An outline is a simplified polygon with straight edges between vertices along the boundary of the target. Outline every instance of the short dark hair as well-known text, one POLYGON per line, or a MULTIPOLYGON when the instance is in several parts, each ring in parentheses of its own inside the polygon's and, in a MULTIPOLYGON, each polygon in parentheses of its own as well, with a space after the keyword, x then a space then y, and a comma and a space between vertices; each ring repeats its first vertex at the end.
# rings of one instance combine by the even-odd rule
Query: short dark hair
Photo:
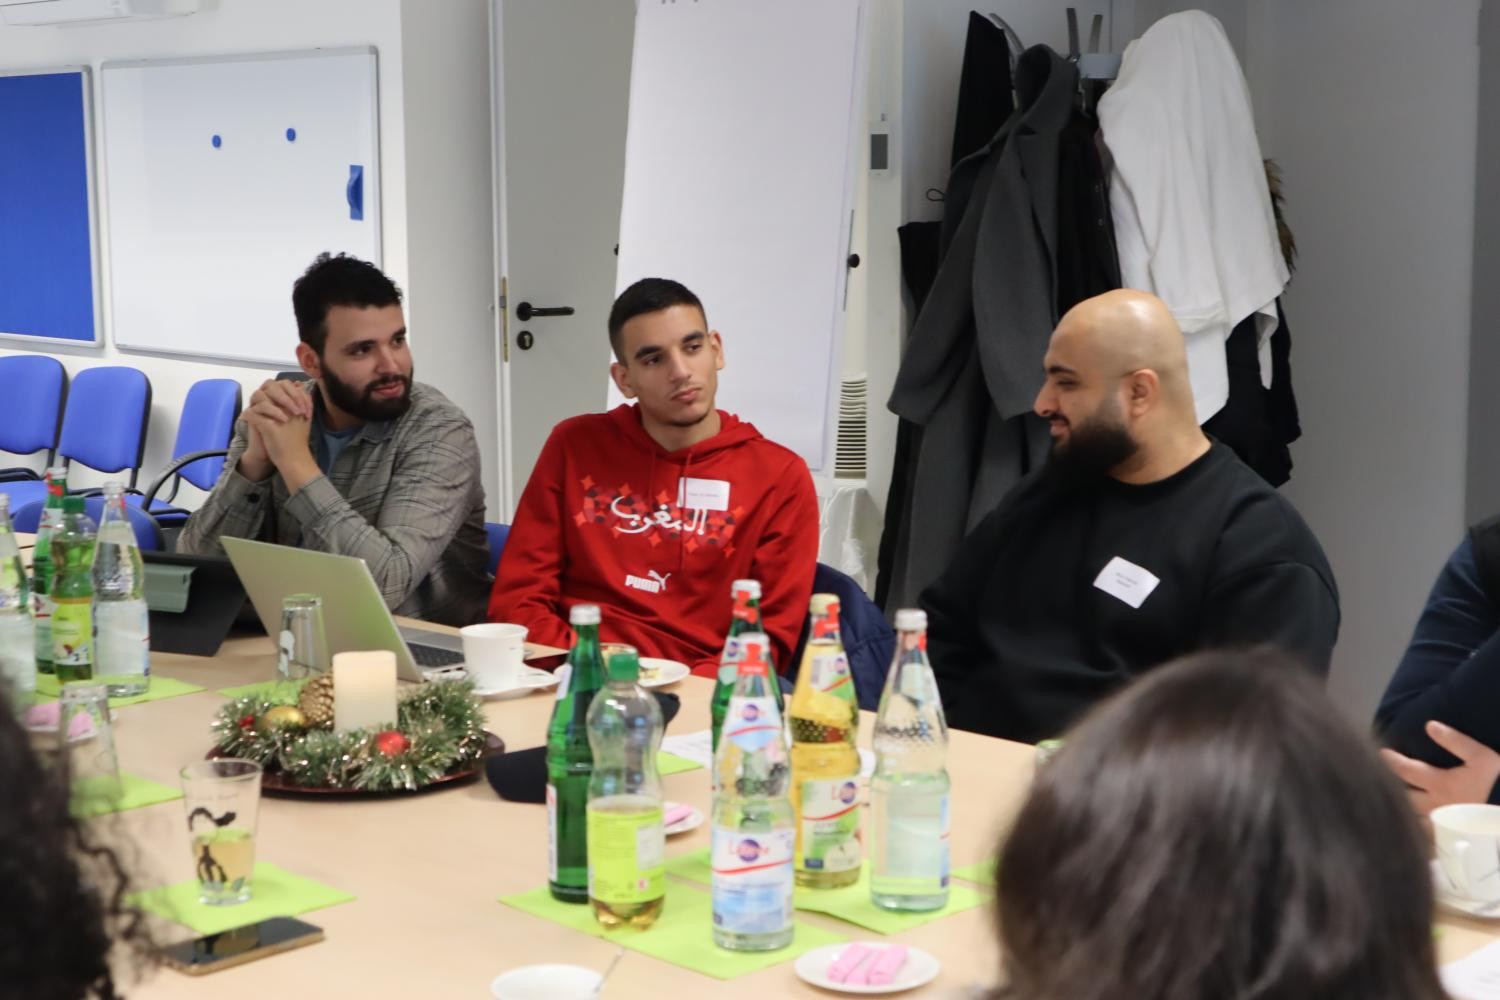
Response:
POLYGON ((693 306, 706 318, 706 313, 699 298, 683 284, 671 279, 649 277, 638 280, 622 291, 613 304, 608 317, 608 330, 611 347, 620 363, 626 364, 621 341, 621 331, 628 321, 637 316, 660 311, 676 306, 693 306))
POLYGON ((1314 680, 1277 651, 1265 650, 1204 653, 1156 670, 1099 707, 1069 734, 1058 756, 1043 765, 1003 847, 996 880, 1008 995, 1037 1000, 1316 998, 1320 1000, 1436 1000, 1446 996, 1438 981, 1432 931, 1432 886, 1424 837, 1398 782, 1380 762, 1369 739, 1352 728, 1314 680))
POLYGON ((300 340, 310 346, 321 358, 327 341, 327 313, 335 306, 363 308, 399 305, 402 301, 402 294, 398 286, 375 265, 345 254, 331 255, 326 252, 319 255, 293 285, 292 300, 300 340))

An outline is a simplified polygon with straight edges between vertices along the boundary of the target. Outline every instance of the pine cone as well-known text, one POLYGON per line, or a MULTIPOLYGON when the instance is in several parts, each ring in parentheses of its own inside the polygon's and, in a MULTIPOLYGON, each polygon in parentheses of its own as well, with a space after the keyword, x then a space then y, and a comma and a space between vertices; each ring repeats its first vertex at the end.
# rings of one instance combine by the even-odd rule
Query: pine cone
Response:
POLYGON ((332 722, 334 707, 333 680, 331 674, 322 674, 307 681, 299 695, 298 706, 306 717, 310 727, 322 726, 332 722))

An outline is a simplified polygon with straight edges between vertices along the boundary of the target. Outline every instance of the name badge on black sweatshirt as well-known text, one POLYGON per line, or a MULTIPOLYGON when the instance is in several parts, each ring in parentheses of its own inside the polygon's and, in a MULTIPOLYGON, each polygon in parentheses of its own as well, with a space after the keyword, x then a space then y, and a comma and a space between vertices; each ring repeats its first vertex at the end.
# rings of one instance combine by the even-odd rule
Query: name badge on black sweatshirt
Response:
POLYGON ((1093 583, 1095 587, 1120 600, 1133 608, 1138 609, 1160 583, 1159 578, 1146 569, 1120 557, 1116 556, 1107 563, 1093 583))

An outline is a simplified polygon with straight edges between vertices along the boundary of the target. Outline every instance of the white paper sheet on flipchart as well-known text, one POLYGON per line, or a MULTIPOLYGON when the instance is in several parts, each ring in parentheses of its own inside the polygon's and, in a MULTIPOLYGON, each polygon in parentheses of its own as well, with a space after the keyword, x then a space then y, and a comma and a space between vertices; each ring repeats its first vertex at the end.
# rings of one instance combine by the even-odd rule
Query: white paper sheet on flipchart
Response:
POLYGON ((1443 984, 1456 1000, 1500 1000, 1500 940, 1486 946, 1463 958, 1443 966, 1441 970, 1443 984))
MULTIPOLYGON (((694 762, 706 767, 712 767, 712 745, 711 732, 706 729, 690 733, 664 736, 661 746, 662 751, 694 762)), ((876 761, 875 755, 868 749, 858 748, 861 765, 860 776, 867 779, 873 772, 876 761)))

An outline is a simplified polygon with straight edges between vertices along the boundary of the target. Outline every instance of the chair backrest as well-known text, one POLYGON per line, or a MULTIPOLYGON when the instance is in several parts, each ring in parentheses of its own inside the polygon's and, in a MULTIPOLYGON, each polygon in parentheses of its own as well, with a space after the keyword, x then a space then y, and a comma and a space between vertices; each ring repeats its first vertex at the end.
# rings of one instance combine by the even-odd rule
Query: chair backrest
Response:
MULTIPOLYGON (((825 564, 817 563, 812 592, 833 594, 840 599, 840 633, 849 663, 860 709, 871 710, 877 709, 895 649, 895 633, 881 611, 853 578, 825 564)), ((808 637, 808 623, 805 619, 793 660, 785 675, 795 679, 808 637)))
POLYGON ((130 471, 129 485, 134 487, 142 458, 150 415, 151 391, 149 379, 137 369, 125 366, 107 366, 85 369, 74 377, 68 399, 58 446, 59 453, 66 458, 102 472, 130 471))
MULTIPOLYGON (((232 379, 205 379, 197 382, 191 387, 184 402, 173 451, 174 459, 199 451, 227 449, 242 405, 241 385, 232 379)), ((205 458, 182 466, 177 474, 204 491, 211 490, 219 478, 224 462, 224 458, 205 458)))
POLYGON ((489 552, 488 571, 492 577, 496 574, 501 555, 509 533, 510 526, 506 524, 486 522, 485 526, 488 538, 489 552))
MULTIPOLYGON (((160 527, 153 517, 140 509, 126 504, 126 510, 139 546, 144 551, 158 551, 164 548, 160 527)), ((23 506, 12 515, 13 531, 33 534, 37 531, 44 506, 44 501, 34 501, 23 506)), ((102 516, 105 499, 101 494, 85 497, 84 508, 85 514, 98 524, 102 516)))
POLYGON ((44 450, 48 451, 48 464, 52 459, 52 450, 56 447, 68 382, 66 371, 57 359, 39 355, 17 355, 0 358, 0 416, 0 451, 28 455, 44 450))

